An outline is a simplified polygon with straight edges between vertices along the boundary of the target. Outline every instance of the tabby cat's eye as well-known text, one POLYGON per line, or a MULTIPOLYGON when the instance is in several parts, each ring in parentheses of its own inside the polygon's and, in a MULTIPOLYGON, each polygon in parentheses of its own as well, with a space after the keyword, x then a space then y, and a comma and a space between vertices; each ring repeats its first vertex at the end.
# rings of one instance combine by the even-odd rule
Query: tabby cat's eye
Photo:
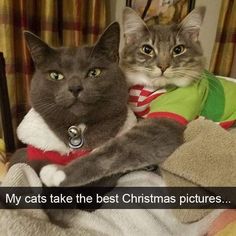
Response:
POLYGON ((149 45, 146 44, 142 46, 140 50, 141 50, 141 52, 147 55, 152 56, 153 56, 154 52, 154 49, 149 45))
POLYGON ((92 78, 96 78, 97 77, 101 74, 101 70, 99 68, 96 68, 89 70, 88 75, 88 77, 92 78))
POLYGON ((58 72, 53 71, 55 72, 50 72, 49 75, 52 80, 57 80, 55 81, 63 80, 64 79, 64 75, 58 72))
POLYGON ((176 46, 173 48, 173 55, 176 56, 183 54, 186 50, 185 46, 181 44, 176 46))

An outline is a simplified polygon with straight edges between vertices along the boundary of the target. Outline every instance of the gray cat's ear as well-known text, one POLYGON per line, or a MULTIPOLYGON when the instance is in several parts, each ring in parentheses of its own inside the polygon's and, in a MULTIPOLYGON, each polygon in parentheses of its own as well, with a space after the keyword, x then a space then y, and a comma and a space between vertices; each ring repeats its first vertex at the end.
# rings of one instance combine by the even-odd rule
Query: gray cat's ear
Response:
POLYGON ((119 60, 119 52, 120 32, 120 27, 118 22, 114 22, 108 26, 98 40, 93 49, 92 54, 96 53, 100 53, 106 55, 111 61, 116 62, 119 60))
POLYGON ((197 41, 198 39, 200 28, 204 18, 206 9, 205 7, 199 7, 195 9, 188 14, 179 25, 180 29, 179 33, 188 34, 188 37, 192 39, 193 41, 197 41))
POLYGON ((123 11, 123 21, 124 35, 126 44, 130 44, 137 40, 139 38, 148 33, 149 33, 149 31, 145 23, 137 13, 132 9, 128 7, 125 7, 123 11))
POLYGON ((24 35, 32 58, 35 64, 38 65, 39 65, 46 60, 44 59, 54 50, 51 48, 37 36, 34 34, 28 31, 24 31, 24 35))

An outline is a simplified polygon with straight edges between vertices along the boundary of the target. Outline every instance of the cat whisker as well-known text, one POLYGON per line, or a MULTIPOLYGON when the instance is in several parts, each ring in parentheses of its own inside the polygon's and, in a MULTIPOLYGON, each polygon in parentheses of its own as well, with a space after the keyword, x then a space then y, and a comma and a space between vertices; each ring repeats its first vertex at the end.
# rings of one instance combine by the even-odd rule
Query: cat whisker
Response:
POLYGON ((34 104, 35 106, 36 107, 41 110, 43 110, 45 115, 46 115, 50 114, 54 112, 54 113, 57 112, 58 114, 63 110, 61 109, 57 106, 56 108, 55 105, 56 104, 48 104, 38 103, 40 102, 34 104))
POLYGON ((195 73, 194 75, 194 73, 182 72, 175 72, 174 75, 179 75, 184 76, 185 75, 190 77, 194 77, 195 78, 200 79, 200 75, 199 77, 200 74, 199 73, 195 73))
POLYGON ((181 69, 172 69, 171 72, 176 73, 180 72, 183 73, 188 73, 200 75, 202 73, 200 70, 199 72, 195 70, 197 70, 197 68, 188 69, 184 68, 181 69))

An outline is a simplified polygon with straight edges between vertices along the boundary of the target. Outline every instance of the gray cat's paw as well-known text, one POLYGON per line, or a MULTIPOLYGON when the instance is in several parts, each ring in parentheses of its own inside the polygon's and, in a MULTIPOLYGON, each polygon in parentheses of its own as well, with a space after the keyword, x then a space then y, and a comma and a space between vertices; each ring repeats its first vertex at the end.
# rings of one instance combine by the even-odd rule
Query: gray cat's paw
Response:
POLYGON ((51 186, 58 186, 66 179, 66 175, 64 171, 61 170, 59 166, 52 164, 48 165, 47 165, 42 168, 39 175, 40 175, 40 178, 45 185, 50 187, 51 186))

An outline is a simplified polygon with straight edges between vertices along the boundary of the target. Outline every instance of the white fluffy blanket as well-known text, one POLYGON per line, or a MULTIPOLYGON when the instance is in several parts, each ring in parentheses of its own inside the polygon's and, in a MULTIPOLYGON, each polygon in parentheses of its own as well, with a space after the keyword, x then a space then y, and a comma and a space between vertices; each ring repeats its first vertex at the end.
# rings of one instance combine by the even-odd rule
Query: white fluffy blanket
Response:
MULTIPOLYGON (((181 224, 174 216, 171 210, 149 209, 127 209, 123 210, 107 209, 100 209, 93 212, 87 212, 80 210, 71 210, 71 214, 64 220, 71 226, 67 228, 60 227, 51 223, 42 209, 35 209, 33 210, 0 210, 0 236, 45 236, 50 235, 57 236, 72 235, 70 236, 89 235, 135 236, 153 235, 170 236, 168 235, 187 236, 204 235, 212 221, 218 216, 221 210, 215 210, 198 222, 190 224, 181 224)), ((32 168, 24 164, 17 164, 10 169, 1 186, 41 186, 41 182, 32 168)), ((161 177, 151 172, 142 171, 138 171, 126 175, 119 179, 118 186, 148 186, 152 187, 165 185, 161 177)))

